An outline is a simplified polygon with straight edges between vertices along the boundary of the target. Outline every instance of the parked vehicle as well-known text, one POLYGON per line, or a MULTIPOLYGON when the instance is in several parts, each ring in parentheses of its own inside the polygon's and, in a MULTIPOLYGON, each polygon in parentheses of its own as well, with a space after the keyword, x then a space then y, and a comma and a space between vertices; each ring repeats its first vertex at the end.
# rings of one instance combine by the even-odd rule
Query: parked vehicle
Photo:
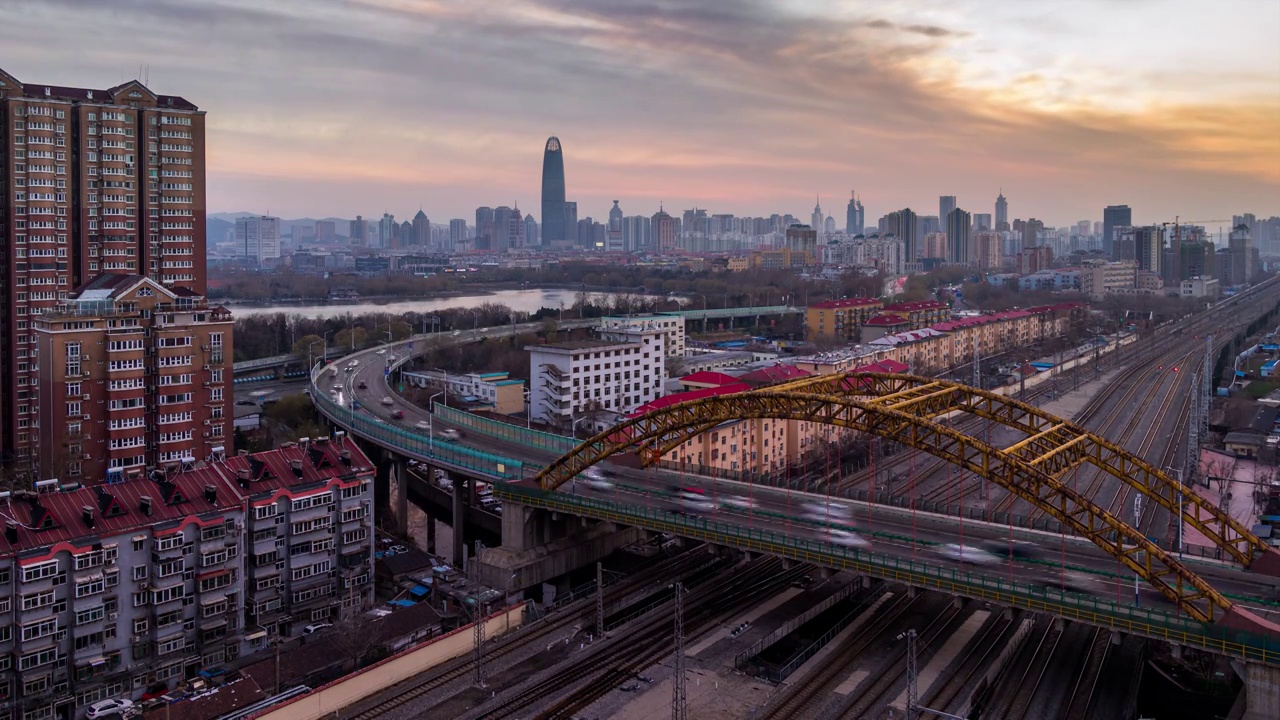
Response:
POLYGON ((334 626, 329 623, 320 623, 314 624, 307 625, 304 629, 303 634, 306 635, 314 634, 332 627, 334 626))
POLYGON ((128 713, 132 711, 134 704, 131 700, 120 698, 118 699, 109 699, 101 700, 90 705, 87 710, 86 717, 90 720, 97 720, 98 718, 119 717, 123 717, 128 713))

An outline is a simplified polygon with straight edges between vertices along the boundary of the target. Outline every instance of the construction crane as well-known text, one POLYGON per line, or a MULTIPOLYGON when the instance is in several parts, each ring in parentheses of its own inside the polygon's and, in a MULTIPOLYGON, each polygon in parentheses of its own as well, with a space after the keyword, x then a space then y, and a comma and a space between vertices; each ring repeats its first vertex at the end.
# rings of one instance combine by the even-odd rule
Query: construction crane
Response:
POLYGON ((1213 223, 1220 222, 1230 222, 1230 220, 1195 220, 1181 221, 1179 216, 1175 216, 1175 221, 1159 223, 1164 230, 1171 225, 1174 227, 1174 232, 1169 244, 1172 254, 1173 269, 1172 274, 1175 283, 1179 281, 1181 276, 1179 265, 1182 261, 1180 248, 1182 241, 1180 229, 1184 225, 1213 223))

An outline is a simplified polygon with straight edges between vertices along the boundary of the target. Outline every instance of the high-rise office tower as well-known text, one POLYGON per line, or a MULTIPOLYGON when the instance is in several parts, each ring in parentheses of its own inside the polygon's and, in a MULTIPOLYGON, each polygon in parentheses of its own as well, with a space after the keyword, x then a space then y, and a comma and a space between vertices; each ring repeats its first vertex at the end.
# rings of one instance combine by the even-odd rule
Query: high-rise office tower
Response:
POLYGON ((945 226, 949 213, 957 207, 957 201, 956 196, 940 196, 939 201, 939 212, 938 217, 940 222, 945 226))
POLYGON ((541 204, 542 222, 542 244, 562 243, 570 239, 568 227, 564 224, 567 220, 565 209, 566 199, 566 183, 562 149, 559 139, 553 136, 546 141, 543 158, 541 204))
POLYGON ((401 248, 411 246, 414 238, 414 229, 411 221, 404 221, 399 224, 397 232, 395 234, 395 247, 401 248))
POLYGON ((823 230, 826 235, 831 235, 835 234, 837 230, 836 221, 834 216, 827 216, 824 221, 824 226, 823 230))
POLYGON ((904 261, 909 263, 918 261, 920 249, 917 232, 917 216, 909 207, 892 213, 887 216, 886 231, 894 236, 903 243, 903 251, 904 261))
POLYGON ((482 206, 476 209, 475 218, 475 241, 471 249, 478 250, 493 250, 496 245, 496 230, 494 209, 486 206, 482 206))
POLYGON ((973 213, 972 228, 974 232, 990 231, 994 229, 992 215, 988 213, 973 213))
POLYGON ((528 246, 535 246, 539 245, 539 230, 538 225, 531 213, 525 215, 524 222, 524 228, 525 244, 528 246))
POLYGON ((430 222, 428 217, 422 209, 414 216, 412 223, 412 245, 421 248, 425 248, 430 245, 431 231, 430 222))
POLYGON ((675 251, 677 230, 675 218, 665 212, 660 204, 660 211, 651 217, 651 232, 654 246, 658 253, 663 254, 675 251))
POLYGON ((1110 259, 1118 259, 1114 256, 1113 249, 1115 241, 1115 228, 1120 227, 1132 226, 1132 212, 1128 205, 1106 206, 1103 215, 1103 251, 1105 256, 1110 259))
POLYGON ((820 206, 820 199, 817 199, 811 218, 810 227, 816 232, 821 234, 824 230, 824 221, 825 217, 820 206))
POLYGON ((1040 233, 1044 231, 1044 226, 1043 222, 1031 217, 1022 226, 1021 232, 1022 236, 1022 248, 1028 248, 1040 246, 1040 233))
POLYGON ((977 255, 970 243, 972 221, 971 214, 959 208, 953 208, 946 217, 946 230, 949 252, 949 260, 953 263, 966 264, 975 260, 977 255))
POLYGON ((235 234, 237 245, 243 256, 260 264, 280 257, 280 243, 279 218, 264 216, 248 216, 235 219, 235 234))
POLYGON ((865 212, 862 204, 856 195, 856 192, 851 191, 851 198, 848 204, 846 214, 846 224, 845 233, 851 235, 863 234, 865 225, 865 212))
MULTIPOLYGON (((206 293, 205 112, 181 97, 156 94, 136 80, 103 90, 23 83, 0 69, 0 278, 5 284, 0 312, 0 462, 28 473, 38 472, 35 461, 46 430, 60 419, 41 416, 36 353, 30 318, 53 310, 59 302, 104 273, 147 276, 173 292, 206 293)), ((100 367, 92 382, 105 382, 100 367)))
POLYGON ((1162 271, 1162 263, 1164 252, 1164 228, 1159 225, 1140 227, 1122 227, 1113 229, 1116 239, 1113 245, 1119 255, 1124 255, 1123 259, 1133 259, 1138 269, 1160 274, 1162 271))
POLYGON ((360 247, 364 246, 367 233, 367 223, 359 214, 355 220, 350 221, 348 239, 349 245, 360 247))
POLYGON ((378 246, 382 248, 389 248, 394 246, 395 237, 398 232, 398 225, 394 219, 394 215, 385 212, 378 224, 378 246))
POLYGON ((494 229, 489 250, 504 251, 514 246, 518 246, 519 240, 515 234, 523 235, 523 216, 518 209, 506 206, 500 206, 493 209, 493 223, 494 229))
MULTIPOLYGON (((574 201, 566 201, 562 207, 564 221, 563 232, 568 236, 562 241, 571 245, 576 245, 578 241, 578 234, 577 230, 578 222, 578 214, 577 203, 574 201)), ((542 241, 543 246, 548 245, 552 242, 547 239, 545 223, 541 229, 542 241)))
POLYGON ((449 224, 448 247, 444 249, 451 251, 461 251, 465 250, 467 243, 467 224, 465 219, 451 219, 449 224))
POLYGON ((619 201, 615 199, 608 215, 607 236, 605 249, 610 252, 619 252, 623 251, 623 221, 624 215, 619 205, 619 201))
POLYGON ((1000 231, 1010 231, 1008 219, 1008 205, 1007 200, 1003 195, 1001 190, 995 202, 995 230, 1000 231))

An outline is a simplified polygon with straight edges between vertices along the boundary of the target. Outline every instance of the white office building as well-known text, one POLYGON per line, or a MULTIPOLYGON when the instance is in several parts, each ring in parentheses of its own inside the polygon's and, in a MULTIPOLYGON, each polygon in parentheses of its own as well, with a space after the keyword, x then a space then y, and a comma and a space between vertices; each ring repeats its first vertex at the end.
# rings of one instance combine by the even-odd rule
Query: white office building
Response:
POLYGON ((626 413, 661 396, 665 374, 664 329, 634 330, 619 328, 601 332, 601 339, 531 346, 526 348, 530 354, 530 412, 535 419, 545 422, 569 425, 591 413, 626 413))
POLYGON ((659 330, 664 334, 665 357, 684 357, 686 349, 685 319, 681 316, 664 314, 638 314, 625 316, 607 316, 601 319, 600 330, 604 332, 621 330, 637 331, 659 330))
POLYGON ((243 256, 255 259, 260 263, 280 257, 280 243, 279 218, 267 216, 250 216, 236 219, 236 238, 237 246, 243 256))

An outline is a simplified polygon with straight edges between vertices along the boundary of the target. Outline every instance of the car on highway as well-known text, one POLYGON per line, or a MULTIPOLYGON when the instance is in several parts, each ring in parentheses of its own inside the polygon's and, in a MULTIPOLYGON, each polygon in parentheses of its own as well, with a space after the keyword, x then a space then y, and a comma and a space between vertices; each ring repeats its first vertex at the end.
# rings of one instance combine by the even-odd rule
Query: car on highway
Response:
POLYGON ((133 713, 134 704, 131 700, 121 698, 117 699, 107 699, 98 701, 89 705, 85 716, 90 720, 97 720, 101 718, 108 718, 125 717, 133 713))
POLYGON ((392 418, 398 420, 402 420, 405 416, 404 411, 397 409, 391 413, 392 418))
POLYGON ((357 388, 361 390, 365 390, 369 388, 367 382, 363 381, 363 380, 358 383, 357 388))
POLYGON ((356 401, 354 398, 351 402, 351 409, 354 410, 359 410, 360 408, 360 404, 357 399, 356 401))
POLYGON ((1041 555, 1039 547, 1034 543, 1023 541, 992 540, 982 543, 981 548, 999 557, 1030 560, 1037 558, 1041 555))
POLYGON ((385 355, 387 351, 386 350, 385 348, 376 351, 375 354, 380 355, 385 355))
POLYGON ((687 514, 707 514, 715 512, 716 508, 715 504, 709 500, 702 498, 696 499, 692 498, 682 497, 677 501, 679 509, 684 511, 687 514))
POLYGON ((389 397, 385 397, 380 401, 382 405, 387 406, 392 406, 394 403, 391 397, 387 396, 389 397))
POLYGON ((462 438, 462 434, 459 430, 452 428, 448 428, 441 431, 438 435, 443 441, 456 442, 462 438))
POLYGON ((583 481, 586 486, 594 490, 605 491, 613 489, 615 485, 610 479, 598 474, 591 474, 590 469, 583 473, 583 481))
POLYGON ((828 532, 828 539, 834 544, 846 547, 856 548, 861 549, 868 548, 872 545, 867 539, 856 533, 844 530, 837 529, 833 529, 828 532))
POLYGON ((748 510, 758 508, 758 503, 752 498, 746 496, 734 495, 727 495, 720 498, 721 505, 730 508, 740 510, 748 510))
POLYGON ((429 431, 431 428, 431 423, 425 420, 421 420, 415 423, 415 428, 425 431, 429 431))
POLYGON ((852 510, 850 506, 838 502, 828 501, 813 502, 805 503, 804 508, 805 515, 811 519, 824 520, 832 519, 847 518, 851 516, 852 510))
POLYGON ((1100 595, 1104 589, 1100 580, 1096 577, 1087 573, 1076 571, 1064 571, 1060 577, 1051 579, 1046 583, 1046 587, 1057 587, 1069 592, 1080 594, 1093 595, 1100 595))
POLYGON ((1000 558, 985 550, 971 545, 953 544, 943 544, 935 549, 942 558, 965 564, 982 565, 992 565, 998 562, 1000 558))
POLYGON ((252 400, 239 400, 235 402, 235 405, 242 406, 256 406, 259 404, 252 400))
POLYGON ((343 389, 343 385, 340 383, 336 383, 332 385, 332 390, 335 391, 340 391, 343 389))

